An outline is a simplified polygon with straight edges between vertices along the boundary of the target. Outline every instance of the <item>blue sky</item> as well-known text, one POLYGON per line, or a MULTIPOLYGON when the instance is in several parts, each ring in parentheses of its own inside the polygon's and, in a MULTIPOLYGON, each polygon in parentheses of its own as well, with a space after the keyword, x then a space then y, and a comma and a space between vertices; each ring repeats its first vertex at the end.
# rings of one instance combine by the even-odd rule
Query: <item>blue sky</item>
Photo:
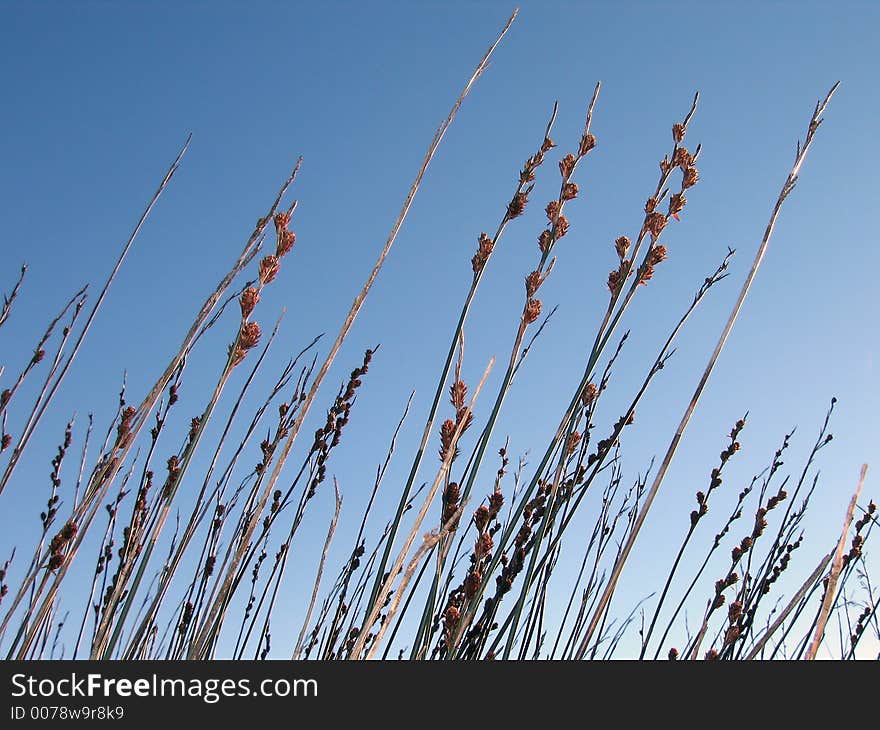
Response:
MULTIPOLYGON (((798 470, 833 395, 839 400, 832 423, 835 440, 819 460, 823 476, 806 529, 811 556, 831 547, 863 462, 875 465, 878 444, 876 174, 880 160, 876 47, 880 9, 873 3, 629 3, 523 2, 519 17, 466 102, 431 167, 397 242, 312 411, 314 424, 366 347, 381 344, 331 468, 346 499, 329 574, 345 557, 378 464, 411 390, 417 394, 372 524, 374 535, 397 500, 397 486, 406 476, 469 278, 478 233, 495 230, 523 161, 537 146, 555 99, 561 105, 553 137, 561 155, 576 145, 593 85, 603 82, 592 125, 599 146, 576 172, 581 195, 566 208, 571 230, 557 247, 558 264, 542 291, 545 307, 560 305, 512 391, 494 436, 493 452, 509 434, 513 460, 529 449, 536 462, 569 399, 605 305, 615 237, 638 234, 644 201, 656 183, 657 163, 671 147, 669 127, 686 113, 696 89, 702 94, 686 143, 702 143, 700 175, 681 220, 663 235, 670 254, 621 325, 632 331, 596 433, 612 424, 671 326, 729 246, 737 249, 730 276, 713 291, 680 338, 677 353, 647 395, 623 450, 629 480, 663 453, 742 283, 816 100, 841 81, 736 327, 680 448, 624 577, 614 607, 622 613, 661 584, 676 541, 734 420, 750 411, 741 454, 731 463, 729 498, 766 464, 785 432, 798 427, 787 465, 798 470)), ((266 388, 288 356, 323 331, 332 340, 384 242, 435 129, 513 6, 507 3, 46 3, 2 2, 0 85, 5 103, 0 123, 0 233, 5 264, 1 290, 9 292, 22 260, 30 265, 22 294, 0 336, 3 388, 23 364, 49 318, 87 281, 97 290, 165 169, 190 131, 194 140, 177 175, 144 229, 4 501, 0 555, 32 545, 48 486, 48 465, 67 420, 76 411, 78 436, 90 412, 103 432, 112 416, 123 371, 132 401, 139 401, 175 350, 199 305, 228 267, 300 154, 305 160, 294 188, 296 247, 256 311, 266 331, 285 307, 284 323, 262 380, 266 388)), ((473 387, 491 356, 506 362, 521 307, 522 277, 534 267, 544 207, 557 185, 555 157, 541 170, 527 215, 513 223, 493 257, 466 331, 464 378, 473 387)), ((192 361, 182 391, 181 430, 209 394, 236 322, 227 317, 192 361)), ((333 505, 328 482, 296 544, 303 561, 286 584, 292 606, 309 583, 333 505)), ((496 366, 475 415, 484 417, 504 370, 496 366)), ((874 473, 869 472, 864 498, 876 497, 874 473)), ((428 460, 420 478, 430 479, 436 462, 428 460)), ((75 588, 64 594, 77 614, 75 588)), ((10 412, 11 431, 25 410, 10 412)), ((61 495, 74 478, 70 463, 61 495)))

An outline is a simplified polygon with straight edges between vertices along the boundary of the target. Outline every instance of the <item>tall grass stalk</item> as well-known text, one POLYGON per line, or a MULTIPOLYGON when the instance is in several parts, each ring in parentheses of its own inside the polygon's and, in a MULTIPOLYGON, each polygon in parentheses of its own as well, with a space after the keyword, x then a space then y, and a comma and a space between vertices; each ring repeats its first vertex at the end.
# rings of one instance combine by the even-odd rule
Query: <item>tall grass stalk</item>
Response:
POLYGON ((687 426, 747 296, 767 249, 783 204, 796 185, 800 169, 812 144, 815 134, 822 122, 822 117, 833 95, 839 86, 839 82, 833 86, 824 99, 817 103, 809 124, 803 146, 799 141, 794 164, 785 181, 775 204, 753 263, 720 337, 655 476, 635 525, 614 568, 577 653, 577 658, 582 658, 601 618, 608 606, 622 571, 676 451, 687 426))

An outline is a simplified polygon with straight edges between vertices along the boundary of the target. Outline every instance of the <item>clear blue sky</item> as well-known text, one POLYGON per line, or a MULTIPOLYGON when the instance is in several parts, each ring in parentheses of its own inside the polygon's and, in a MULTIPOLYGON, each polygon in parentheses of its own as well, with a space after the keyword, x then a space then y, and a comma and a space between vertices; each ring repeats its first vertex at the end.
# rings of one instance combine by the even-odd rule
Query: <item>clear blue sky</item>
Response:
MULTIPOLYGON (((575 146, 594 83, 603 82, 593 121, 599 145, 577 173, 581 195, 566 208, 572 229, 557 247, 558 265, 542 291, 545 308, 560 307, 518 379, 496 431, 493 452, 509 434, 512 459, 530 449, 537 461, 570 396, 607 298, 605 280, 614 263, 613 238, 638 234, 644 201, 657 181, 657 163, 670 147, 670 126, 686 113, 696 89, 702 97, 686 141, 703 144, 699 181, 681 220, 663 235, 670 253, 622 325, 633 330, 595 433, 605 434, 680 312, 729 246, 737 249, 730 276, 715 289, 679 340, 678 351, 646 397, 622 452, 628 480, 663 453, 742 283, 816 100, 841 81, 744 309, 665 482, 614 603, 618 615, 661 584, 697 489, 703 489, 732 423, 748 409, 750 421, 713 517, 724 515, 736 490, 765 465, 785 432, 799 426, 787 464, 797 471, 833 396, 839 401, 831 427, 836 439, 819 460, 823 476, 807 526, 808 553, 797 566, 800 576, 834 540, 863 462, 872 464, 864 496, 876 498, 878 424, 877 173, 880 156, 876 51, 880 10, 875 3, 652 3, 522 2, 519 17, 459 114, 428 174, 397 242, 313 410, 314 424, 366 347, 382 343, 329 471, 337 476, 346 501, 327 580, 348 551, 375 472, 411 389, 417 394, 372 524, 373 536, 391 510, 418 440, 470 272, 477 235, 497 226, 523 160, 535 150, 555 99, 561 104, 554 137, 563 153, 575 146)), ((48 488, 49 463, 70 414, 76 412, 78 438, 90 411, 104 433, 125 370, 132 402, 138 402, 176 349, 199 305, 227 269, 299 155, 305 159, 295 188, 297 244, 255 314, 267 332, 284 306, 287 313, 262 384, 317 333, 332 339, 380 250, 436 127, 514 5, 503 2, 268 3, 2 2, 0 6, 0 237, 5 265, 0 288, 8 293, 23 260, 30 266, 21 296, 0 336, 3 387, 8 387, 49 318, 86 281, 96 291, 170 161, 190 131, 194 138, 182 166, 145 227, 59 396, 2 502, 1 559, 16 545, 28 554, 48 488)), ((558 186, 555 158, 540 173, 528 214, 511 226, 490 265, 466 331, 465 380, 474 386, 491 355, 506 361, 521 307, 522 278, 534 265, 544 206, 558 186)), ((227 317, 187 370, 179 418, 200 412, 236 324, 227 317)), ((333 505, 328 481, 296 545, 302 559, 285 584, 289 600, 301 606, 333 505)), ((504 369, 498 366, 475 415, 484 417, 504 369)), ((288 655, 283 632, 298 630, 300 617, 276 628, 279 657, 288 655)), ((81 605, 71 584, 64 593, 74 616, 81 605)), ((71 455, 61 495, 75 478, 71 455)), ((433 477, 436 461, 430 457, 420 478, 433 477)), ((13 432, 25 410, 9 414, 13 432)))

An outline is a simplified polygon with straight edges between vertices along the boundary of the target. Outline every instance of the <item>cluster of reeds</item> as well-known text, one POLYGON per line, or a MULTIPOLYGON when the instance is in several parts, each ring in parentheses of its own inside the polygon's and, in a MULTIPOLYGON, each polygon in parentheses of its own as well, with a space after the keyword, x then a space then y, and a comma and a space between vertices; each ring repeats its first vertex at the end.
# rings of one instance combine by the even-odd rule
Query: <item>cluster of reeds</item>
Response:
MULTIPOLYGON (((393 512, 375 530, 371 513, 410 406, 397 425, 341 567, 327 565, 344 500, 334 478, 335 508, 316 567, 309 570, 295 554, 297 537, 316 495, 327 488, 333 460, 380 349, 369 348, 323 407, 323 419, 314 434, 299 438, 309 412, 319 407, 323 384, 397 236, 421 181, 459 107, 516 14, 480 62, 431 144, 392 231, 333 343, 323 355, 316 337, 280 369, 268 394, 251 395, 281 322, 264 336, 260 296, 295 263, 294 202, 283 202, 300 169, 298 163, 248 237, 240 255, 198 311, 175 354, 140 401, 131 403, 123 385, 116 414, 94 456, 92 416, 84 430, 71 420, 51 461, 50 487, 33 551, 21 562, 19 546, 0 570, 1 642, 7 658, 54 657, 204 659, 217 657, 355 659, 396 656, 414 659, 601 658, 616 656, 626 632, 638 633, 640 658, 725 659, 815 657, 832 619, 840 628, 836 655, 852 659, 864 638, 880 631, 864 549, 878 518, 875 503, 859 503, 861 483, 850 504, 839 543, 806 557, 804 519, 819 478, 813 463, 830 440, 830 408, 809 457, 795 476, 784 475, 782 457, 793 435, 788 434, 763 471, 733 497, 724 488, 725 467, 738 453, 747 418, 736 420, 689 514, 667 528, 679 545, 665 580, 645 602, 619 617, 610 610, 612 597, 665 474, 770 242, 777 215, 791 192, 833 92, 817 104, 739 298, 660 465, 625 483, 622 442, 646 393, 661 374, 689 317, 729 271, 732 249, 685 298, 679 318, 633 385, 623 412, 608 413, 604 401, 629 334, 620 323, 672 255, 662 240, 667 227, 680 224, 699 179, 700 145, 686 146, 699 97, 671 127, 671 142, 643 206, 608 248, 607 299, 597 313, 593 340, 556 429, 533 444, 539 459, 511 470, 508 446, 496 431, 511 388, 549 318, 540 296, 569 237, 578 236, 575 209, 598 141, 591 128, 601 86, 590 97, 577 139, 553 140, 557 107, 520 168, 492 233, 476 231, 464 294, 421 437, 393 512), (535 263, 523 272, 522 308, 509 314, 510 352, 495 394, 483 394, 494 359, 476 384, 463 380, 465 330, 486 269, 528 206, 543 205, 545 220, 535 236, 535 263), (191 416, 178 415, 190 355, 209 328, 228 327, 229 348, 218 362, 210 396, 191 416), (304 616, 296 635, 272 631, 277 611, 304 616), (553 198, 535 203, 537 176, 555 179, 553 198), (703 595, 705 604, 697 625, 683 621, 689 600, 703 595), (710 528, 709 505, 732 502, 726 520, 710 528), (177 444, 166 432, 171 417, 190 422, 177 444), (577 568, 568 588, 553 574, 562 561, 577 568), (86 571, 90 587, 61 592, 86 571), (79 462, 68 465, 76 441, 81 444, 79 462), (291 591, 291 565, 295 565, 298 590, 291 591)), ((91 309, 84 288, 65 304, 0 395, 3 466, 0 493, 12 485, 17 466, 54 399, 142 225, 182 161, 186 145, 168 170, 91 309), (21 384, 43 374, 34 404, 18 404, 21 384)), ((0 313, 1 326, 13 311, 27 271, 24 266, 0 313)))

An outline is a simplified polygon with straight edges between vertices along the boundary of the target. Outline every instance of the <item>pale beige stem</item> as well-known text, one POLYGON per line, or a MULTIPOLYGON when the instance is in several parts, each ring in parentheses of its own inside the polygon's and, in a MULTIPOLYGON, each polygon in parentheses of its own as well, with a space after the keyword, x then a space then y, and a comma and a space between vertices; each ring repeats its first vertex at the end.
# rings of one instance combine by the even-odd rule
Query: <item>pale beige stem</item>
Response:
POLYGON ((409 563, 387 612, 384 620, 367 654, 366 659, 371 659, 377 650, 392 619, 396 613, 415 572, 426 554, 457 525, 464 510, 467 501, 463 501, 453 515, 438 532, 426 535, 421 545, 409 563))
POLYGON ((868 465, 864 463, 861 468, 858 484, 849 504, 834 556, 824 595, 815 629, 814 635, 805 656, 806 660, 814 660, 824 636, 826 625, 834 603, 836 588, 843 566, 843 556, 856 505, 862 489, 866 476, 868 465))
POLYGON ((831 558, 833 554, 829 553, 822 557, 822 558, 813 572, 804 583, 800 589, 793 597, 774 622, 755 644, 752 649, 746 657, 746 660, 752 660, 756 658, 772 635, 777 631, 791 612, 803 598, 811 587, 816 583, 831 558))

